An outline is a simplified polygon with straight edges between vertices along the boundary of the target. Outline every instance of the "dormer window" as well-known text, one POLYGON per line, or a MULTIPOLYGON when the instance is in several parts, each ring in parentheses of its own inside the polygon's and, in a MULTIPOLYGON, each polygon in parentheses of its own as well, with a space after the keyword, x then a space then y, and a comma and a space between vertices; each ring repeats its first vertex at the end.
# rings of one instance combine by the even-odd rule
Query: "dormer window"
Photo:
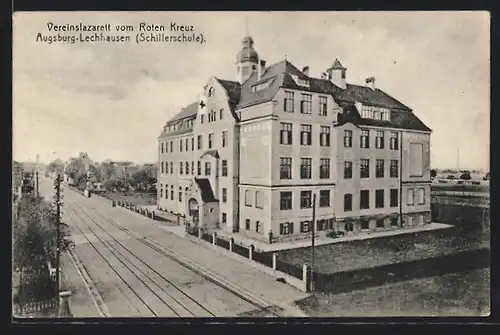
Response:
POLYGON ((252 92, 257 92, 267 88, 272 84, 275 78, 276 77, 273 77, 269 79, 262 82, 256 84, 252 86, 252 92))
POLYGON ((291 75, 294 80, 295 81, 297 85, 305 87, 309 87, 309 80, 302 78, 297 77, 299 76, 291 75))
POLYGON ((363 105, 361 109, 361 117, 364 118, 371 119, 388 121, 390 118, 390 110, 386 108, 371 106, 367 105, 363 105))

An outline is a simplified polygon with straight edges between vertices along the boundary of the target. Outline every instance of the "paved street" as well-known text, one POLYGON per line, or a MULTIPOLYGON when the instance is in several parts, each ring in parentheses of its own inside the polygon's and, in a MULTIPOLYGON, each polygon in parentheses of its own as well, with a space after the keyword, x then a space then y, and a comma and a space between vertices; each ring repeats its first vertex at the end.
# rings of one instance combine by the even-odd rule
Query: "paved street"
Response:
MULTIPOLYGON (((64 188, 63 220, 72 228, 72 237, 76 245, 74 254, 93 283, 94 289, 88 289, 89 284, 82 279, 77 283, 72 283, 80 294, 88 291, 87 297, 93 296, 93 300, 102 300, 103 304, 96 302, 93 306, 100 310, 101 314, 116 317, 228 317, 242 315, 277 316, 283 314, 296 314, 297 310, 289 313, 287 305, 290 299, 303 297, 303 293, 287 285, 278 283, 270 276, 265 275, 241 263, 183 239, 164 230, 152 221, 121 208, 112 208, 110 202, 96 196, 89 199, 68 188, 64 188), (196 264, 202 264, 213 271, 218 280, 199 270, 196 264), (265 301, 266 291, 277 291, 273 294, 265 301), (238 285, 243 281, 248 285, 244 288, 238 285), (273 306, 282 301, 285 306, 273 306), (178 252, 177 256, 172 254, 172 250, 178 252)), ((50 199, 52 192, 52 180, 40 180, 41 194, 50 199)), ((87 298, 87 303, 92 300, 87 298)))

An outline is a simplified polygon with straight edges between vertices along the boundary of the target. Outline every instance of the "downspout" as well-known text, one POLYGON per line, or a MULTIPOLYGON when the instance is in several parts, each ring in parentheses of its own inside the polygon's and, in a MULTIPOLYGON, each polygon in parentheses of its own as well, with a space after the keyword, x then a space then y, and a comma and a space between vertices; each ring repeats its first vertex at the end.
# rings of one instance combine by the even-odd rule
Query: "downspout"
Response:
MULTIPOLYGON (((235 226, 238 227, 239 232, 239 228, 240 224, 239 225, 240 217, 240 187, 239 189, 240 184, 241 164, 240 155, 241 149, 240 126, 240 122, 239 118, 236 120, 235 127, 237 139, 236 154, 236 159, 238 166, 238 172, 236 180, 237 197, 236 216, 236 226, 234 222, 233 221, 233 225, 232 230, 234 231, 235 230, 235 226)), ((234 197, 233 200, 234 202, 234 197)))
POLYGON ((403 223, 402 202, 402 194, 403 194, 402 190, 402 186, 403 166, 403 131, 401 131, 400 134, 400 141, 399 145, 400 151, 399 174, 399 209, 400 223, 400 227, 403 227, 403 223))

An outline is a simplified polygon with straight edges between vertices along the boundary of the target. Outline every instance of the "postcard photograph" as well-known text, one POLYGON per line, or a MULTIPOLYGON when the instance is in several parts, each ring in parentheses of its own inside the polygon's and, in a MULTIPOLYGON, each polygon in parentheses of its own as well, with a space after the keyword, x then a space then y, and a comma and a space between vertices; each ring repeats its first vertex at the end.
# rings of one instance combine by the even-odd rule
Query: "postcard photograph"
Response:
POLYGON ((490 305, 490 14, 481 11, 343 12, 16 12, 13 16, 12 314, 19 322, 27 318, 136 318, 419 317, 488 316, 490 305))

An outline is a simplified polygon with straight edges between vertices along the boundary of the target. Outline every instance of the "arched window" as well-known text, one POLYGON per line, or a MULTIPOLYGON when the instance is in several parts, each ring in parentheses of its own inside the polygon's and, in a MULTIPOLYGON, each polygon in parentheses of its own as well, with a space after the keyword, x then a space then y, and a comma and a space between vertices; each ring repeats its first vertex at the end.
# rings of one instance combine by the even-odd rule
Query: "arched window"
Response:
POLYGON ((245 221, 245 228, 246 230, 250 230, 250 221, 251 220, 247 219, 245 221))
POLYGON ((161 182, 160 187, 160 198, 163 198, 163 185, 161 182))
POLYGON ((261 209, 263 209, 264 205, 263 197, 263 193, 260 191, 256 191, 255 194, 255 207, 261 209))
POLYGON ((252 206, 251 192, 250 190, 246 190, 245 193, 245 205, 248 206, 252 206))

